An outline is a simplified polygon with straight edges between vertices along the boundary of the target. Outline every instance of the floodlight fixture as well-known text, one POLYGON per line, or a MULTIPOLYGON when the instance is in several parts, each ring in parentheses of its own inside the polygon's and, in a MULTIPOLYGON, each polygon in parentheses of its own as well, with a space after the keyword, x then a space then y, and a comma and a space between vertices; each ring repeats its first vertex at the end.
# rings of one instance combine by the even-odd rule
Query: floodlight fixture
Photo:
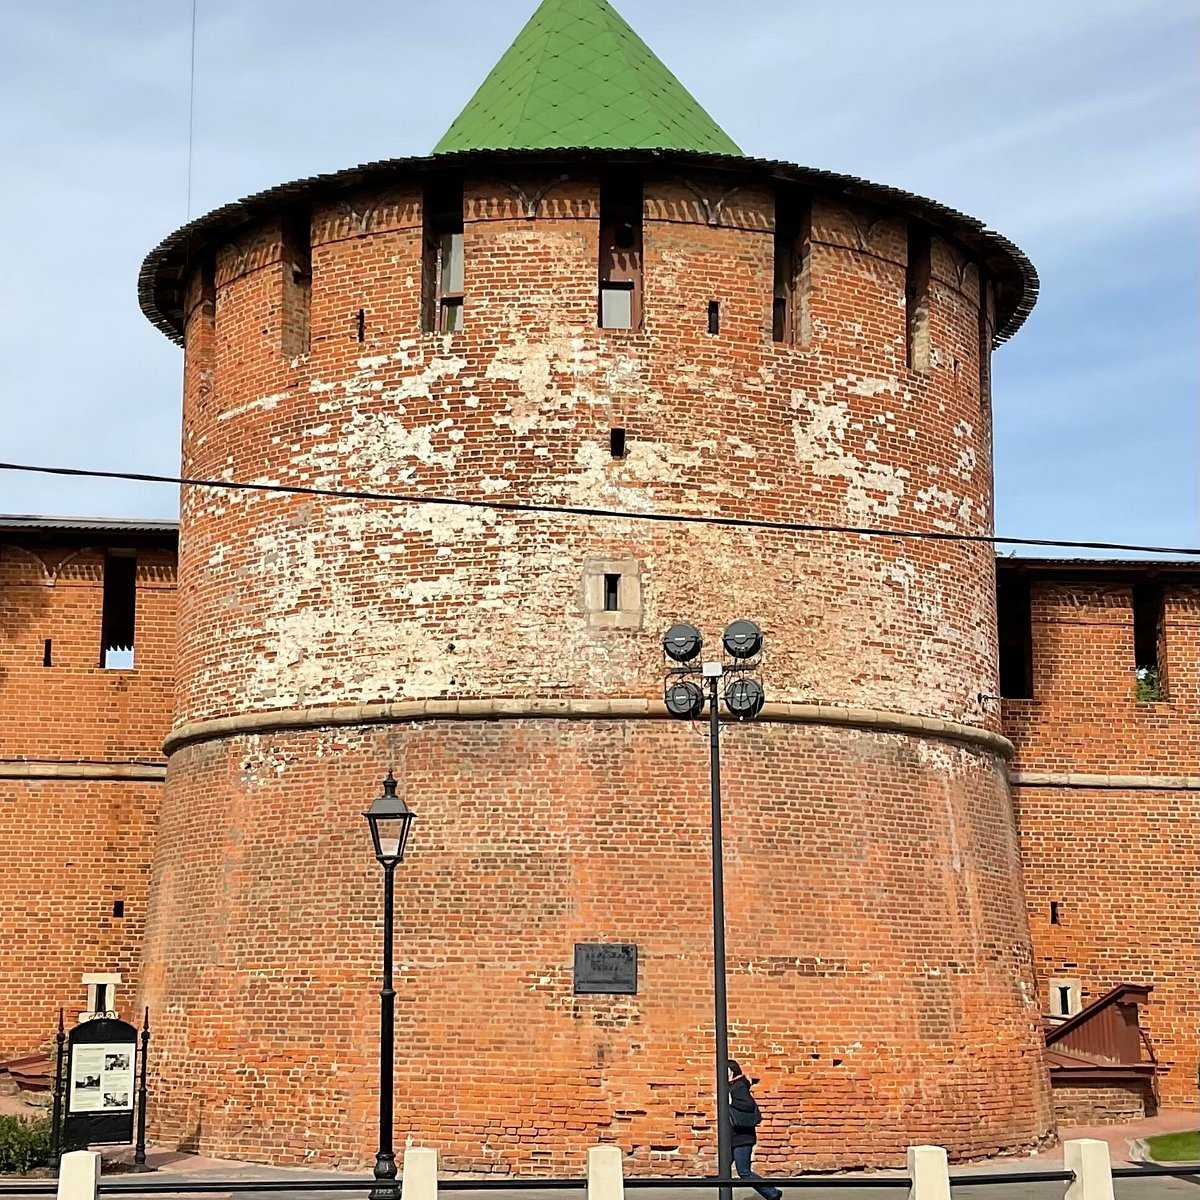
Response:
POLYGON ((742 675, 734 679, 725 690, 725 703, 730 713, 739 720, 751 720, 760 713, 765 703, 765 695, 763 687, 756 679, 742 675))
POLYGON ((725 650, 733 658, 740 660, 753 658, 761 652, 763 644, 763 636, 761 630, 754 622, 745 619, 733 622, 726 630, 722 639, 725 650))
POLYGON ((694 718, 700 715, 704 706, 704 695, 699 685, 687 680, 681 680, 667 684, 665 691, 665 701, 668 711, 675 716, 685 718, 694 718))
POLYGON ((663 637, 663 647, 665 655, 675 662, 684 663, 690 662, 698 656, 703 646, 703 640, 699 631, 692 625, 681 623, 671 627, 663 637))

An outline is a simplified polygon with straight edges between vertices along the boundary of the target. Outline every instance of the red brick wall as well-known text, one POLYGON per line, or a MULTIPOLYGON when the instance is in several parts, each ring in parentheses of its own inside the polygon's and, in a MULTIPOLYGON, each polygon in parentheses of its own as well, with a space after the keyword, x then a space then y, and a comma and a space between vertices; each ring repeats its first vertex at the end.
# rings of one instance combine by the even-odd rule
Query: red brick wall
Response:
POLYGON ((1071 1086, 1054 1086, 1053 1093, 1056 1119, 1064 1125, 1088 1126, 1125 1124, 1155 1115, 1157 1110, 1151 1087, 1146 1081, 1135 1081, 1127 1084, 1077 1083, 1071 1086))
MULTIPOLYGON (((174 753, 156 868, 144 995, 157 1013, 158 1135, 238 1157, 366 1163, 374 1150, 380 875, 361 813, 391 764, 417 817, 408 855, 397 873, 397 1134, 438 1147, 448 1170, 578 1172, 587 1145, 613 1140, 631 1155, 631 1170, 691 1172, 711 1168, 711 946, 707 771, 701 738, 675 721, 445 721, 406 726, 285 733, 199 743, 174 753), (628 941, 639 945, 638 996, 573 996, 572 946, 581 941, 628 941)), ((1028 966, 1016 849, 1002 776, 991 756, 891 735, 769 724, 727 730, 724 777, 732 1050, 762 1081, 761 1163, 774 1170, 902 1161, 907 1143, 934 1140, 967 1157, 1030 1144, 1046 1133, 1049 1117, 1036 1012, 1024 1003, 1028 966)))
POLYGON ((138 967, 146 919, 150 853, 162 783, 57 778, 31 781, 0 778, 0 991, 3 995, 4 1027, 0 1034, 0 1058, 33 1052, 53 1040, 59 1006, 65 1007, 68 1029, 87 1006, 87 990, 81 983, 82 973, 119 972, 123 979, 115 994, 116 1009, 124 1019, 134 1019, 138 967), (113 904, 124 900, 124 917, 114 916, 113 904))
POLYGON ((173 669, 175 610, 175 554, 173 549, 138 549, 135 670, 106 670, 100 667, 104 545, 6 544, 6 535, 0 531, 0 724, 0 761, 19 760, 113 762, 162 762, 161 739, 169 722, 173 669), (52 640, 53 667, 43 667, 44 639, 52 640))
MULTIPOLYGON (((371 1148, 376 878, 357 815, 391 762, 430 825, 404 886, 399 1122, 470 1169, 576 1168, 587 1141, 610 1136, 646 1165, 689 1172, 707 1166, 710 1031, 703 743, 685 728, 649 722, 519 722, 235 737, 182 745, 172 758, 155 871, 145 996, 161 1013, 159 1131, 217 1154, 364 1162, 371 1148), (582 937, 634 936, 646 949, 646 993, 635 1001, 581 1001, 570 996, 570 945, 582 937)), ((979 393, 978 272, 950 242, 934 237, 930 372, 905 367, 905 220, 819 198, 814 206, 810 346, 781 348, 771 341, 773 197, 723 180, 646 180, 644 328, 596 329, 599 180, 585 174, 547 188, 531 219, 522 201, 551 180, 465 181, 466 328, 451 336, 420 334, 421 189, 411 184, 334 201, 312 213, 311 353, 283 357, 279 225, 269 221, 215 250, 215 311, 191 288, 183 461, 187 473, 473 497, 977 531, 991 527, 990 431, 979 393), (609 429, 627 428, 628 456, 610 458, 609 429), (721 301, 721 335, 706 334, 711 299, 721 301)), ((176 727, 309 706, 523 697, 549 703, 661 698, 661 630, 685 616, 713 635, 737 615, 759 618, 770 639, 764 674, 770 699, 931 716, 995 731, 995 626, 988 547, 662 526, 327 499, 184 491, 176 727), (635 560, 643 605, 619 630, 590 618, 583 601, 585 561, 635 560)), ((763 1066, 774 1115, 762 1139, 768 1164, 899 1162, 910 1140, 942 1141, 962 1156, 1035 1143, 1051 1126, 1011 811, 995 754, 929 738, 783 725, 733 735, 761 741, 763 760, 730 758, 744 784, 730 849, 736 1049, 763 1066)))
MULTIPOLYGON (((217 252, 216 333, 193 315, 185 401, 185 470, 193 473, 402 490, 790 518, 986 530, 992 485, 979 407, 975 275, 935 241, 934 369, 926 376, 904 368, 904 222, 866 218, 827 203, 814 216, 812 349, 777 348, 770 340, 771 198, 750 192, 724 210, 728 227, 714 229, 682 187, 647 185, 646 322, 641 332, 595 329, 596 184, 559 184, 531 222, 511 196, 468 183, 466 330, 451 336, 420 334, 420 192, 358 197, 314 214, 313 353, 295 360, 279 355, 278 231, 269 227, 217 252), (722 336, 705 335, 707 302, 722 299, 722 336), (608 429, 628 429, 628 457, 609 458, 608 429), (355 314, 366 309, 366 343, 357 343, 355 314)), ((695 530, 689 532, 445 510, 185 489, 177 722, 315 703, 479 695, 542 694, 659 694, 657 625, 639 637, 599 638, 586 631, 577 601, 583 558, 631 552, 661 577, 658 609, 675 614, 725 588, 713 610, 725 618, 730 586, 776 626, 774 669, 788 696, 938 715, 995 728, 998 717, 979 695, 996 691, 992 561, 988 548, 695 530), (764 554, 779 566, 768 578, 746 568, 764 554), (478 616, 524 611, 522 622, 478 620, 478 616), (546 654, 546 630, 556 624, 558 653, 546 654)))
POLYGON ((80 976, 86 972, 121 972, 124 980, 115 997, 123 1016, 133 1012, 155 816, 162 783, 121 777, 163 762, 161 743, 169 721, 174 635, 174 553, 171 549, 143 547, 138 550, 135 670, 103 670, 100 665, 104 540, 66 544, 20 534, 12 544, 0 544, 0 872, 0 993, 4 998, 0 1056, 31 1051, 53 1034, 59 1004, 71 1015, 87 1007, 80 976), (52 641, 52 667, 42 666, 46 638, 52 641), (112 915, 115 900, 124 900, 124 917, 112 915))
POLYGON ((1200 585, 1175 584, 1166 586, 1164 653, 1167 682, 1166 699, 1156 702, 1137 701, 1131 585, 1127 582, 1038 580, 1033 583, 1033 699, 1005 701, 1003 726, 1018 748, 1013 770, 1122 774, 1189 775, 1200 773, 1200 585))
MULTIPOLYGON (((1150 984, 1155 990, 1141 1017, 1164 1071, 1158 1083, 1164 1106, 1197 1105, 1200 1033, 1200 941, 1200 789, 1120 786, 1020 786, 1015 793, 1041 1004, 1047 1006, 1047 980, 1054 975, 1081 979, 1085 1005, 1121 982, 1150 984), (1059 902, 1060 924, 1050 923, 1050 901, 1059 902)), ((1200 776, 1200 589, 1179 584, 1168 586, 1166 612, 1167 699, 1151 703, 1136 700, 1131 592, 1128 582, 1035 581, 1033 591, 1033 699, 1004 702, 1005 725, 1017 748, 1014 772, 1159 777, 1200 776)))

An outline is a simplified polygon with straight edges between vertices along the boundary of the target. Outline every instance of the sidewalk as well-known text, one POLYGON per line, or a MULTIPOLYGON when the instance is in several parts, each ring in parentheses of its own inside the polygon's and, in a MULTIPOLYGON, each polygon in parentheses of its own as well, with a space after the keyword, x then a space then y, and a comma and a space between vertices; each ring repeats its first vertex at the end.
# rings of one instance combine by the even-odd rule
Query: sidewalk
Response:
MULTIPOLYGON (((211 1158, 149 1146, 147 1154, 147 1166, 164 1174, 198 1180, 207 1176, 228 1180, 347 1179, 368 1179, 370 1167, 347 1171, 330 1168, 280 1167, 211 1158)), ((1108 1142, 1113 1166, 1133 1165, 1129 1156, 1131 1142, 1139 1138, 1200 1127, 1200 1113, 1192 1110, 1164 1110, 1154 1118, 1117 1126, 1060 1128, 1060 1139, 1095 1138, 1108 1142)), ((1064 1160, 1061 1142, 1033 1156, 1001 1157, 961 1164, 951 1164, 951 1173, 963 1175, 1008 1171, 1016 1173, 1060 1168, 1064 1160)), ((133 1148, 122 1148, 104 1155, 106 1162, 132 1163, 133 1148)), ((901 1169, 852 1174, 878 1178, 882 1175, 904 1175, 901 1169)), ((397 1158, 402 1159, 404 1145, 397 1145, 397 1158)), ((530 1178, 529 1191, 536 1190, 536 1180, 530 1178)), ((671 1178, 663 1177, 664 1188, 670 1188, 671 1178)), ((584 1175, 582 1155, 578 1174, 584 1175)))

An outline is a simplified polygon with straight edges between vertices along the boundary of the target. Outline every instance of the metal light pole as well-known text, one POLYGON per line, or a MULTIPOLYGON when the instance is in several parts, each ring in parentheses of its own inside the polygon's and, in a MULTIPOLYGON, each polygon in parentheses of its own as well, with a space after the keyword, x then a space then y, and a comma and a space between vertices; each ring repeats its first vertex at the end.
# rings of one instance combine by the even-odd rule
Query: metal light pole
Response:
POLYGON ((368 820, 376 858, 384 869, 384 912, 382 984, 380 992, 380 1071, 379 1138, 374 1173, 375 1185, 369 1193, 369 1200, 400 1200, 393 1140, 394 1015, 393 958, 394 887, 395 868, 403 858, 413 817, 405 802, 397 796, 395 778, 390 770, 384 782, 384 790, 364 815, 368 820))
MULTIPOLYGON (((738 720, 753 719, 761 710, 765 697, 760 683, 749 674, 760 664, 763 639, 760 629, 749 621, 735 621, 726 631, 722 641, 730 663, 712 661, 697 665, 704 640, 692 625, 676 625, 663 637, 664 656, 676 665, 667 667, 665 694, 667 708, 674 716, 698 718, 707 699, 709 715, 709 738, 713 914, 713 947, 716 1110, 718 1178, 732 1178, 732 1129, 729 1110, 728 1031, 720 755, 720 705, 722 680, 729 677, 724 696, 727 709, 738 720), (700 674, 703 686, 688 678, 700 674)), ((719 1188, 721 1200, 732 1200, 732 1187, 719 1188)))
MULTIPOLYGON (((729 1103, 727 986, 723 867, 723 836, 720 781, 720 720, 718 690, 721 673, 721 663, 704 665, 704 674, 709 686, 709 735, 713 920, 716 1104, 719 1178, 730 1178, 732 1170, 731 1126, 729 1103)), ((721 1187, 721 1200, 731 1200, 732 1188, 721 1187)))

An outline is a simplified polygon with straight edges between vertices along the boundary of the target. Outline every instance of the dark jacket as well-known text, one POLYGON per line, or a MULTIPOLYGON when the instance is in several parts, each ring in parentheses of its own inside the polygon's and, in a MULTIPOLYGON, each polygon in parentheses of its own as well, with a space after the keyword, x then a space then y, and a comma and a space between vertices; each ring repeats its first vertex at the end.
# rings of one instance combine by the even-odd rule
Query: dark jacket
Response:
POLYGON ((742 1075, 735 1078, 729 1085, 729 1097, 732 1127, 731 1147, 736 1148, 742 1146, 752 1146, 756 1144, 756 1131, 753 1127, 740 1129, 736 1123, 738 1113, 749 1115, 758 1112, 758 1106, 751 1092, 750 1080, 746 1076, 742 1075))

